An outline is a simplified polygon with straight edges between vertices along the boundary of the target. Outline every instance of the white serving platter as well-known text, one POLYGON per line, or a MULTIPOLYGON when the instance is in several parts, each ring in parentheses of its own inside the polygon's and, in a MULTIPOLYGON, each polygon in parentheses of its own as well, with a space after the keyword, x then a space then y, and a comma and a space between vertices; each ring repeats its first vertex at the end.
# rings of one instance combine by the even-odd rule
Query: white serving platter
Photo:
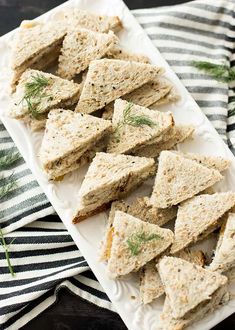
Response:
MULTIPOLYGON (((163 304, 163 297, 146 306, 142 305, 139 299, 138 280, 137 275, 131 275, 122 280, 110 280, 106 275, 105 269, 106 265, 98 261, 99 247, 104 232, 108 214, 103 213, 86 220, 79 224, 73 226, 71 219, 77 204, 77 195, 87 167, 83 168, 65 176, 64 181, 55 183, 49 182, 41 167, 38 154, 43 133, 33 133, 22 123, 7 116, 10 105, 9 86, 10 73, 9 60, 11 53, 10 45, 15 32, 13 31, 0 38, 0 117, 35 177, 65 225, 80 250, 128 328, 132 330, 155 330, 163 304)), ((219 155, 231 160, 231 168, 227 170, 224 180, 216 186, 218 191, 235 190, 235 157, 221 139, 216 131, 187 91, 138 23, 129 10, 121 0, 71 0, 43 15, 38 19, 44 21, 60 16, 60 12, 66 7, 76 7, 107 15, 118 15, 122 21, 124 28, 119 34, 122 46, 133 52, 142 53, 148 56, 153 64, 163 66, 166 70, 165 76, 170 79, 177 88, 182 98, 176 104, 160 107, 164 111, 172 111, 176 122, 183 124, 193 124, 196 129, 194 140, 181 144, 179 149, 185 152, 195 152, 213 155, 219 155)), ((235 300, 234 295, 235 285, 231 285, 232 298, 228 304, 190 327, 188 329, 208 330, 230 315, 235 312, 235 300)), ((151 180, 140 188, 135 194, 143 195, 151 192, 151 180)), ((210 240, 199 245, 206 251, 215 243, 210 240)))

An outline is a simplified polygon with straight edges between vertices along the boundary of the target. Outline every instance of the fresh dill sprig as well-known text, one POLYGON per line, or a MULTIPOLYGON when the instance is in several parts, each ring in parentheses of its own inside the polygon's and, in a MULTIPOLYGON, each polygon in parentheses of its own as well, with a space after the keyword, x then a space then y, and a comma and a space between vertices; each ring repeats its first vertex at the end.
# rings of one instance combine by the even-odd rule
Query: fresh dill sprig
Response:
POLYGON ((10 257, 10 253, 9 248, 12 243, 13 243, 14 239, 11 241, 9 245, 7 244, 5 239, 1 228, 0 229, 0 242, 3 248, 9 271, 12 276, 15 276, 15 273, 12 265, 11 264, 10 257))
POLYGON ((17 187, 17 181, 13 178, 13 174, 11 174, 8 178, 8 183, 7 183, 0 187, 0 199, 1 199, 7 195, 14 189, 17 187))
POLYGON ((20 156, 19 152, 6 150, 0 150, 0 170, 5 169, 12 165, 21 158, 21 154, 20 156))
POLYGON ((192 64, 194 67, 198 69, 207 73, 213 77, 217 80, 223 82, 227 82, 227 83, 231 82, 235 80, 235 69, 233 66, 232 68, 229 66, 225 64, 216 64, 206 61, 193 61, 192 64))
POLYGON ((40 119, 40 109, 39 107, 42 99, 46 97, 50 97, 51 96, 44 93, 45 86, 46 88, 49 84, 50 82, 51 81, 41 74, 36 74, 31 77, 31 81, 26 83, 25 82, 24 91, 24 96, 21 102, 26 103, 27 108, 29 113, 31 114, 33 118, 38 119, 40 119))
POLYGON ((142 244, 155 239, 162 239, 162 237, 156 234, 152 234, 148 235, 148 234, 144 232, 140 232, 131 236, 127 241, 127 244, 130 251, 133 256, 134 256, 138 255, 141 251, 142 244))

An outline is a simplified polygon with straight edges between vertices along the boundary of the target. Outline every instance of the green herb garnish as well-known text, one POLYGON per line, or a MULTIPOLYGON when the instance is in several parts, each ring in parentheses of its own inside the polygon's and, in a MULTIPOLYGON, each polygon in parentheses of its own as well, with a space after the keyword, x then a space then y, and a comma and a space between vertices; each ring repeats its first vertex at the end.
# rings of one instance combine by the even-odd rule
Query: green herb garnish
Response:
POLYGON ((2 169, 6 169, 8 167, 12 165, 18 160, 21 158, 21 155, 17 152, 10 150, 0 150, 0 170, 2 169))
POLYGON ((215 64, 210 62, 204 61, 194 61, 193 60, 192 65, 198 69, 203 71, 206 73, 207 73, 213 77, 217 80, 223 82, 227 82, 227 83, 231 82, 235 80, 235 70, 234 66, 232 69, 229 65, 223 64, 215 64))
POLYGON ((134 256, 138 255, 141 251, 142 244, 155 239, 162 239, 162 237, 156 234, 152 234, 148 235, 148 234, 144 232, 140 232, 131 236, 127 241, 127 244, 130 251, 133 256, 134 256))
POLYGON ((24 96, 21 102, 23 102, 26 104, 28 111, 32 116, 32 117, 36 119, 40 119, 40 104, 43 98, 51 97, 45 93, 44 92, 45 87, 49 86, 50 80, 45 77, 41 74, 36 74, 31 77, 31 81, 26 83, 25 86, 24 92, 24 96))
POLYGON ((13 177, 12 178, 13 174, 11 174, 8 179, 8 183, 7 183, 0 187, 0 199, 1 199, 7 195, 14 189, 17 187, 17 182, 13 177))
POLYGON ((131 114, 131 108, 133 107, 133 103, 130 103, 130 101, 125 109, 124 108, 123 115, 123 120, 119 122, 117 126, 116 127, 115 132, 116 138, 120 139, 120 128, 124 126, 125 125, 130 125, 135 127, 139 127, 144 125, 152 127, 157 125, 151 118, 145 115, 137 115, 131 114))
POLYGON ((10 254, 9 249, 10 245, 13 243, 14 239, 11 241, 9 245, 7 245, 6 241, 3 234, 1 227, 0 229, 0 242, 4 250, 5 256, 7 263, 9 271, 13 277, 14 275, 15 277, 15 273, 13 268, 11 264, 10 258, 10 254))

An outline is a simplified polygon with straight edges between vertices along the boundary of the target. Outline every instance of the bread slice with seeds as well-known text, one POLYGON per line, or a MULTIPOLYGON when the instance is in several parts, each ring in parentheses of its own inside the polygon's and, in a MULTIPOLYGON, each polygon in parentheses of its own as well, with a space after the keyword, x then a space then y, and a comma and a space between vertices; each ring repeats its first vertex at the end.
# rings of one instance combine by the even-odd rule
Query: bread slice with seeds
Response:
MULTIPOLYGON (((131 92, 127 94, 122 96, 122 99, 139 105, 140 106, 148 107, 159 99, 160 99, 165 96, 164 95, 168 93, 172 86, 170 82, 164 78, 160 77, 153 80, 147 83, 131 92)), ((102 117, 105 119, 112 119, 114 108, 114 102, 112 102, 105 106, 104 111, 102 117)))
POLYGON ((154 160, 149 158, 144 158, 124 155, 120 155, 104 153, 97 153, 90 166, 81 185, 78 198, 78 208, 74 216, 73 222, 76 223, 105 209, 110 206, 110 202, 126 196, 129 192, 133 190, 141 184, 148 178, 154 175, 156 168, 154 160))
POLYGON ((175 205, 195 195, 214 184, 223 178, 219 171, 208 168, 190 159, 185 158, 182 156, 169 151, 162 151, 159 158, 158 169, 150 202, 157 207, 162 208, 166 208, 170 206, 175 205))
POLYGON ((149 59, 147 56, 130 52, 123 49, 119 46, 116 45, 108 51, 105 56, 105 58, 114 59, 116 59, 128 61, 132 61, 146 63, 150 63, 149 59))
POLYGON ((80 29, 78 30, 74 30, 67 34, 64 39, 59 60, 57 74, 61 77, 67 79, 71 79, 76 75, 88 68, 91 61, 102 58, 114 45, 118 43, 118 39, 111 30, 108 34, 104 33, 100 33, 85 29, 80 29))
POLYGON ((40 159, 44 169, 50 179, 56 179, 77 168, 83 164, 88 160, 90 160, 90 153, 98 142, 107 134, 111 131, 112 127, 110 122, 105 120, 88 115, 79 114, 69 110, 57 109, 50 112, 47 120, 45 133, 43 139, 40 151, 40 159))
POLYGON ((155 102, 155 103, 150 106, 150 108, 157 111, 159 106, 167 104, 176 102, 180 100, 180 96, 175 87, 173 86, 167 94, 163 97, 155 102))
POLYGON ((161 254, 170 246, 173 241, 173 234, 171 230, 162 228, 154 224, 150 224, 121 211, 116 211, 114 218, 110 254, 108 261, 107 270, 109 277, 113 278, 117 278, 139 270, 146 263, 161 254))
POLYGON ((102 108, 107 104, 127 93, 128 93, 141 86, 147 82, 154 79, 158 75, 162 74, 164 70, 162 68, 148 64, 138 62, 107 59, 99 59, 91 62, 88 71, 86 80, 84 84, 80 98, 75 110, 78 112, 90 113, 102 108))
POLYGON ((174 124, 172 113, 165 113, 157 111, 152 111, 147 108, 119 99, 115 100, 114 113, 112 123, 114 128, 114 132, 111 136, 107 148, 107 152, 112 153, 134 153, 134 150, 143 145, 150 144, 155 141, 159 141, 164 134, 171 129, 174 124))
POLYGON ((171 253, 175 253, 196 242, 206 237, 217 228, 221 225, 224 219, 222 216, 235 205, 235 192, 225 192, 223 193, 217 193, 210 195, 205 194, 193 197, 189 200, 182 203, 179 207, 175 224, 175 240, 173 244, 171 249, 171 253))
POLYGON ((13 95, 13 100, 14 104, 11 109, 10 115, 17 119, 23 119, 26 117, 31 116, 37 119, 41 119, 40 115, 47 113, 54 108, 68 108, 73 106, 78 100, 80 92, 80 85, 73 82, 58 77, 52 74, 30 69, 24 72, 20 80, 15 93, 13 95))

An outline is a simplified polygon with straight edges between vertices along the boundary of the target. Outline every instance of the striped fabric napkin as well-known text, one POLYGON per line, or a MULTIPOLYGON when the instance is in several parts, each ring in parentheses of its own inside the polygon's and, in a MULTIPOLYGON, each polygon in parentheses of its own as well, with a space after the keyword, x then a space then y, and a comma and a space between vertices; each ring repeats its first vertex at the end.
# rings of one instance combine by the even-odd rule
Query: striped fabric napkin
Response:
MULTIPOLYGON (((36 182, 23 160, 19 159, 11 169, 0 172, 0 188, 11 174, 18 182, 18 187, 0 201, 0 225, 4 233, 5 239, 8 244, 15 239, 10 248, 11 252, 11 260, 16 276, 12 277, 9 273, 4 252, 0 246, 0 329, 18 329, 53 303, 60 287, 65 286, 74 293, 101 307, 115 311, 113 306, 92 273, 58 216, 54 215, 54 210, 36 182)), ((235 34, 234 1, 224 0, 197 0, 181 5, 132 11, 137 19, 186 87, 215 127, 220 135, 235 153, 235 110, 235 85, 218 82, 205 73, 200 72, 191 66, 192 60, 205 60, 220 64, 224 62, 233 66, 235 62, 234 48, 235 34)), ((4 126, 0 123, 0 150, 16 149, 4 126)))

